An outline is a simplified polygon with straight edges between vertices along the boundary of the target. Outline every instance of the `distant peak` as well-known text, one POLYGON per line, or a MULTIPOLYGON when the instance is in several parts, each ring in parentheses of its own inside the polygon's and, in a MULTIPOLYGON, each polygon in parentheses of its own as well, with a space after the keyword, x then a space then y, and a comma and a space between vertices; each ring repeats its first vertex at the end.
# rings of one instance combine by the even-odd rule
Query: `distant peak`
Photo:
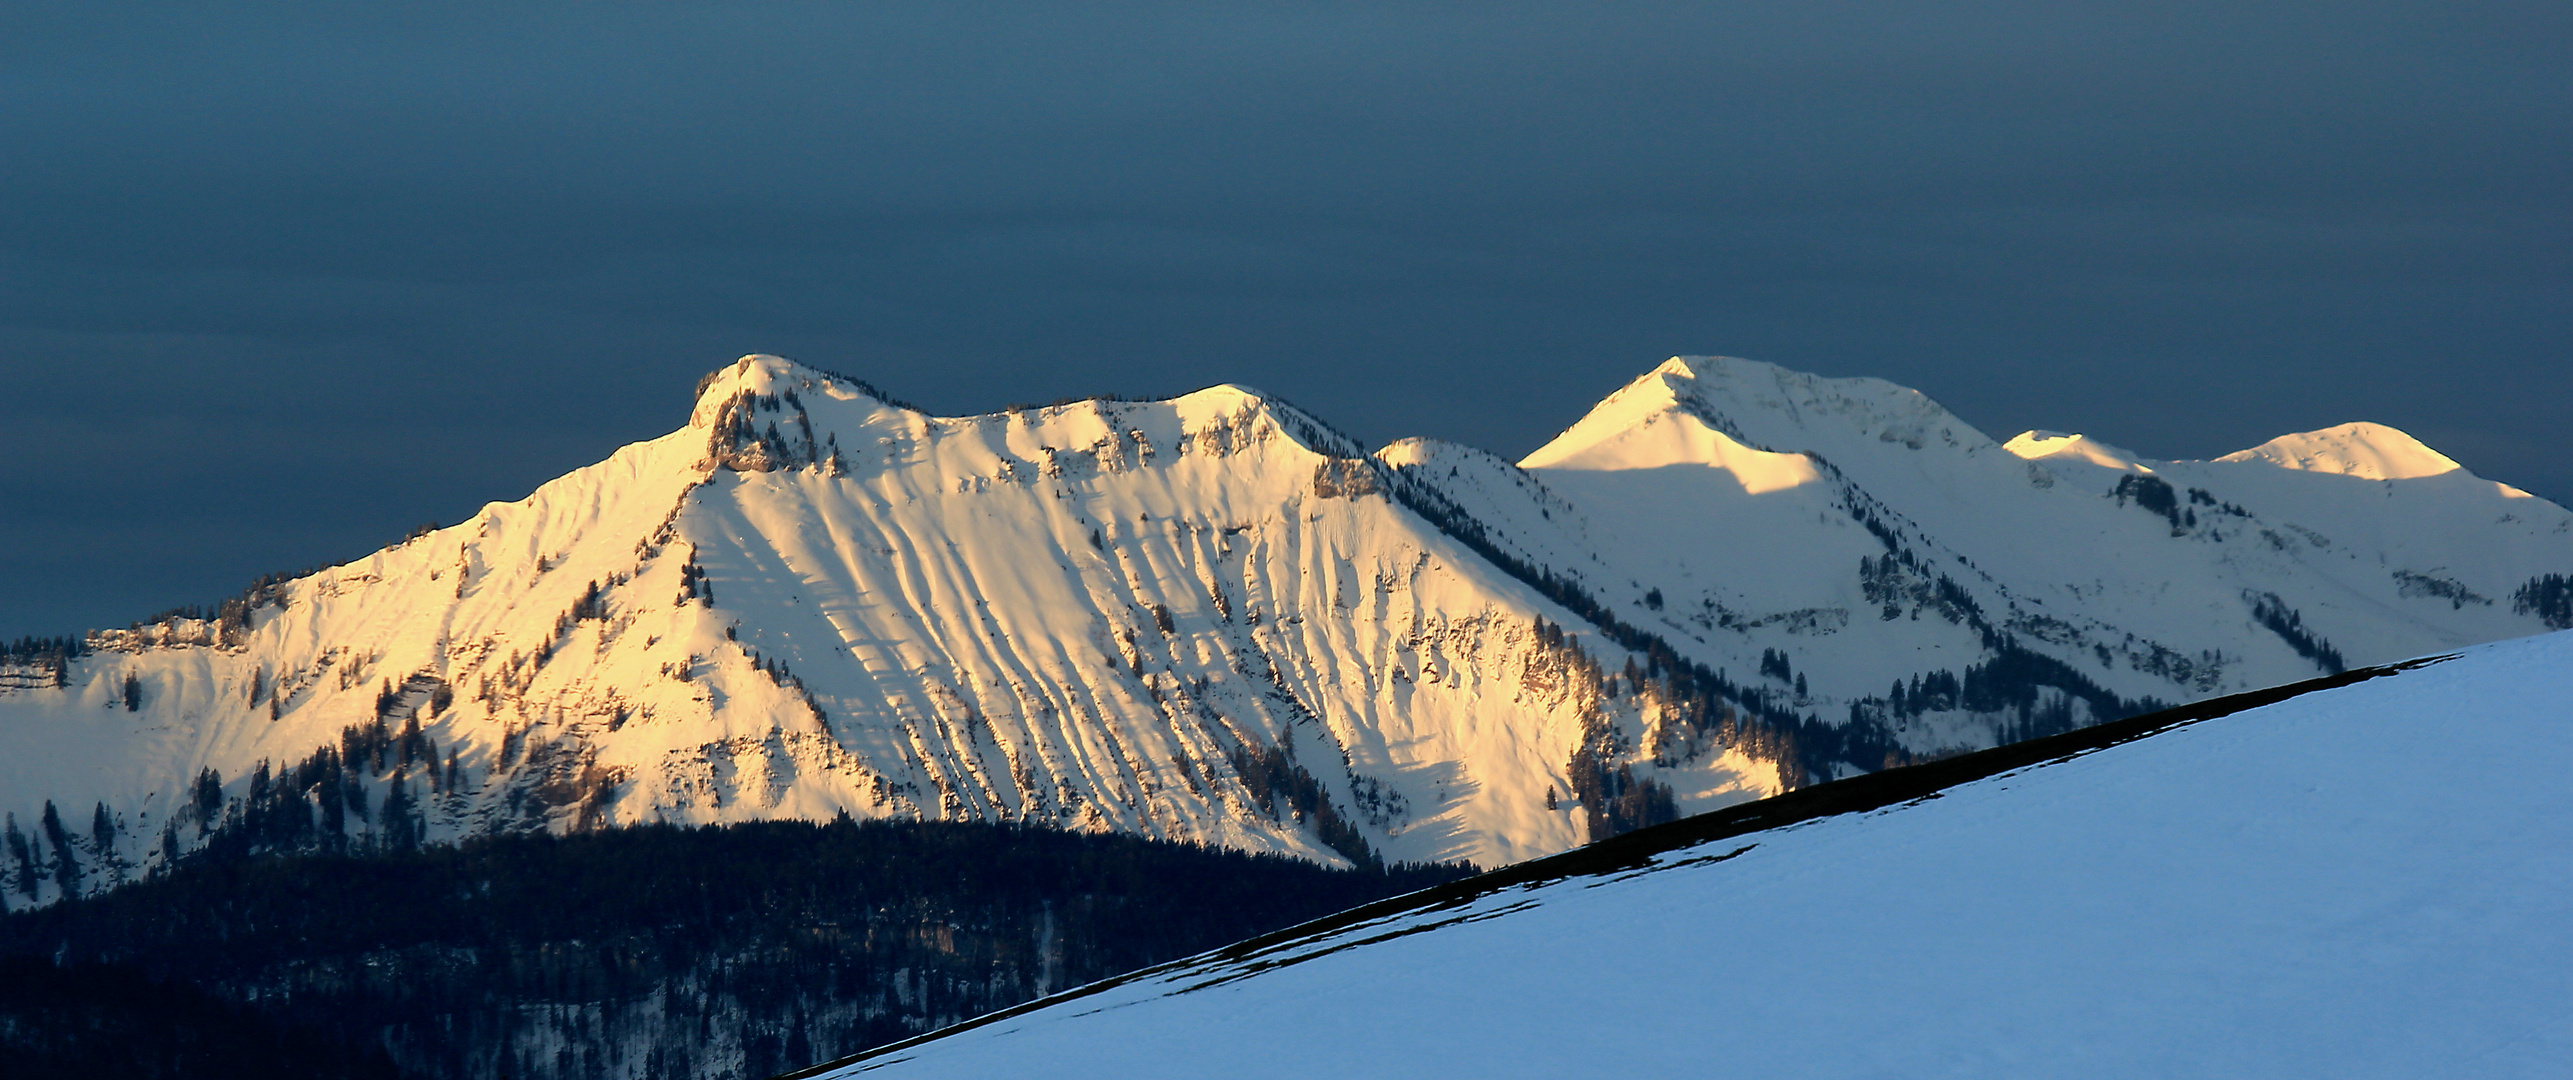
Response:
POLYGON ((1185 407, 1190 406, 1224 408, 1256 407, 1268 405, 1273 399, 1266 393, 1254 387, 1236 383, 1225 383, 1208 387, 1171 399, 1173 403, 1185 407))
POLYGON ((2293 470, 2343 475, 2376 480, 2406 479, 2439 475, 2459 470, 2462 466, 2397 428, 2369 422, 2356 422, 2279 437, 2252 448, 2216 459, 2225 462, 2258 462, 2293 470))
POLYGON ((2132 452, 2080 434, 2031 429, 2011 439, 2003 447, 2012 454, 2031 461, 2078 461, 2128 472, 2152 472, 2140 456, 2132 452))
POLYGON ((705 375, 698 381, 691 418, 691 426, 706 427, 715 424, 728 403, 744 393, 775 396, 791 392, 841 400, 863 397, 916 412, 917 408, 892 398, 863 381, 769 354, 750 354, 705 375))
POLYGON ((1918 391, 1873 377, 1831 378, 1798 371, 1763 361, 1721 356, 1673 356, 1607 397, 1573 426, 1520 463, 1524 468, 1546 468, 1581 459, 1600 459, 1601 448, 1624 439, 1625 433, 1645 431, 1683 417, 1749 448, 1782 453, 1821 452, 1836 458, 1885 446, 1917 451, 1934 445, 1961 451, 1991 446, 1991 440, 1918 391))
MULTIPOLYGON (((745 392, 771 394, 805 381, 796 377, 802 366, 781 357, 765 354, 751 354, 702 376, 697 385, 691 423, 699 427, 713 423, 725 403, 745 392)), ((813 376, 827 378, 818 372, 810 372, 813 376)))
POLYGON ((1145 406, 1170 410, 1186 431, 1202 431, 1211 427, 1238 427, 1248 423, 1284 434, 1289 440, 1311 450, 1335 457, 1365 456, 1363 446, 1315 416, 1285 400, 1254 387, 1237 383, 1222 383, 1166 399, 1137 399, 1109 397, 1082 400, 1094 408, 1112 409, 1145 406))
POLYGON ((1512 463, 1496 454, 1469 445, 1441 439, 1414 436, 1403 438, 1390 443, 1376 451, 1373 456, 1391 467, 1427 467, 1436 464, 1454 465, 1468 461, 1486 463, 1504 470, 1516 469, 1512 463))
POLYGON ((763 390, 774 384, 791 378, 800 365, 781 357, 767 354, 750 354, 707 373, 698 381, 697 396, 701 401, 710 394, 729 396, 744 389, 763 390))
MULTIPOLYGON (((1674 376, 1693 380, 1698 374, 1697 367, 1709 364, 1723 358, 1705 357, 1673 356, 1656 367, 1645 377, 1662 376, 1674 376)), ((1745 363, 1757 363, 1752 361, 1741 361, 1745 363)))
POLYGON ((1446 446, 1441 441, 1422 437, 1406 437, 1395 441, 1379 449, 1374 456, 1391 466, 1426 465, 1446 446))

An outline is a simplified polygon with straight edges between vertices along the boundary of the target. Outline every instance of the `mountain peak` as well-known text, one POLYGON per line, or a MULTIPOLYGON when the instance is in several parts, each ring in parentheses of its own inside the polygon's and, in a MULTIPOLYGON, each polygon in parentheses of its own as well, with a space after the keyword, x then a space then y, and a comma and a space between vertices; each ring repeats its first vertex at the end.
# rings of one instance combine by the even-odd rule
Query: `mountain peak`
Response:
POLYGON ((1236 383, 1224 383, 1206 387, 1168 400, 1186 414, 1205 412, 1231 413, 1247 409, 1269 408, 1278 400, 1258 388, 1236 383))
POLYGON ((2343 475, 2375 480, 2411 479, 2459 471, 2461 465, 2397 428, 2377 423, 2357 422, 2281 436, 2252 448, 2216 459, 2225 462, 2264 462, 2285 469, 2343 475))
POLYGON ((865 383, 773 355, 752 353, 707 374, 698 381, 690 423, 696 427, 714 427, 728 404, 743 393, 777 395, 791 391, 801 393, 819 392, 832 399, 849 400, 863 396, 896 405, 865 383))
POLYGON ((2032 461, 2076 461, 2126 472, 2152 472, 2141 457, 2133 452, 2080 434, 2041 430, 2029 430, 2004 443, 2004 449, 2017 456, 2032 461))
MULTIPOLYGON (((1559 467, 1575 461, 1598 461, 1611 443, 1627 441, 1628 434, 1658 427, 1674 416, 1683 416, 1745 448, 1774 453, 1820 452, 1836 460, 1884 443, 1916 451, 1934 443, 1967 451, 1990 445, 1992 441, 1920 392, 1877 378, 1829 378, 1750 359, 1715 356, 1675 356, 1608 396, 1583 419, 1521 462, 1523 468, 1559 467)), ((1670 461, 1621 462, 1611 468, 1670 461)))
MULTIPOLYGON (((1615 444, 1632 441, 1633 434, 1662 426, 1665 421, 1688 417, 1691 411, 1686 408, 1687 388, 1697 378, 1689 357, 1674 357, 1611 393, 1568 429, 1518 463, 1523 468, 1572 467, 1643 467, 1673 463, 1666 453, 1646 454, 1650 460, 1637 460, 1632 452, 1615 444)), ((1672 424, 1672 431, 1704 427, 1702 422, 1672 424)), ((1676 448, 1685 457, 1689 456, 1687 448, 1676 448)))
POLYGON ((1658 376, 1664 376, 1693 380, 1698 377, 1698 369, 1703 366, 1710 367, 1733 362, 1744 364, 1759 364, 1763 362, 1724 357, 1706 356, 1672 356, 1643 377, 1648 379, 1658 376))

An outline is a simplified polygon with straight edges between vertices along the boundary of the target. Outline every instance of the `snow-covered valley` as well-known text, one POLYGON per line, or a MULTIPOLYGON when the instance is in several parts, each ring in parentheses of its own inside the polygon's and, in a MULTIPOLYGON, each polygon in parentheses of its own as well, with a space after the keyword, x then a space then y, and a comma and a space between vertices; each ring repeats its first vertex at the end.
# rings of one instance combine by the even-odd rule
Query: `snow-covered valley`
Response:
POLYGON ((1518 466, 1468 447, 1410 439, 1372 453, 1292 405, 1234 386, 1159 402, 1091 401, 960 418, 928 417, 856 381, 769 357, 747 357, 701 383, 689 426, 364 559, 257 589, 219 610, 12 651, 0 664, 0 805, 12 818, 9 905, 101 890, 187 852, 392 848, 492 832, 848 816, 1021 822, 1345 860, 1519 862, 1622 830, 1883 766, 2070 728, 2099 718, 2564 625, 2573 514, 2479 477, 2391 429, 2359 424, 2286 438, 2213 462, 2151 462, 2083 438, 2035 433, 1997 444, 1916 393, 1875 380, 1825 380, 1746 360, 1680 358, 1645 375, 1518 466))

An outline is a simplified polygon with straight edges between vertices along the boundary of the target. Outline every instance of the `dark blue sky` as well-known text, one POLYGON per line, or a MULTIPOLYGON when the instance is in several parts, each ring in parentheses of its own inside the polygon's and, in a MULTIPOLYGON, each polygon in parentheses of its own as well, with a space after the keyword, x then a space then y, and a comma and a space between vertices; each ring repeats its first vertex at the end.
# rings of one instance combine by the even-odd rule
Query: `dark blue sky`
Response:
POLYGON ((1522 454, 1667 354, 1720 352, 1917 386, 1998 437, 2032 426, 2084 431, 2157 457, 2204 456, 2352 418, 2399 425, 2490 477, 2573 500, 2564 415, 2573 397, 2573 5, 2344 3, 1986 4, 995 6, 970 12, 847 5, 114 5, 0 13, 0 585, 0 636, 71 631, 229 594, 257 573, 361 556, 421 520, 450 521, 683 421, 693 377, 744 352, 775 352, 855 374, 944 413, 1090 393, 1163 394, 1234 380, 1284 394, 1370 441, 1426 433, 1522 454))

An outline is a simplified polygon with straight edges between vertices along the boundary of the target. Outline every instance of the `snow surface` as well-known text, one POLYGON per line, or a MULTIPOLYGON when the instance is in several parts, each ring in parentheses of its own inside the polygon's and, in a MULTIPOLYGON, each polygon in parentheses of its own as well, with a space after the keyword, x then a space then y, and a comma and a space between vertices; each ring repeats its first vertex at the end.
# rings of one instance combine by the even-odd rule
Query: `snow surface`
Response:
POLYGON ((2573 633, 2468 649, 2463 656, 1946 789, 1931 798, 1663 851, 1647 870, 1506 888, 1457 906, 1393 915, 1236 959, 1205 958, 863 1060, 827 1076, 1427 1076, 2170 1077, 2174 1076, 2561 1077, 2573 1054, 2573 788, 2562 781, 2573 760, 2573 633))

